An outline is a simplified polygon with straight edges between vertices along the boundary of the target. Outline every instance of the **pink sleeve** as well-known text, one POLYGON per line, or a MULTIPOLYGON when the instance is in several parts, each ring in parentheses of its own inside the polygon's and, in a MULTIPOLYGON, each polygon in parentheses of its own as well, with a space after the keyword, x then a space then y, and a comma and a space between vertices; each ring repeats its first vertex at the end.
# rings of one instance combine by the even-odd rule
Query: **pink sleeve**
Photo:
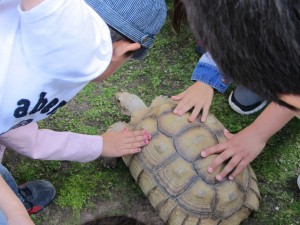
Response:
POLYGON ((99 157, 102 152, 103 140, 100 135, 87 135, 68 132, 57 132, 46 129, 39 129, 36 121, 29 124, 10 131, 0 136, 0 143, 23 155, 27 156, 34 159, 55 160, 66 160, 71 161, 86 162, 94 160, 99 157))

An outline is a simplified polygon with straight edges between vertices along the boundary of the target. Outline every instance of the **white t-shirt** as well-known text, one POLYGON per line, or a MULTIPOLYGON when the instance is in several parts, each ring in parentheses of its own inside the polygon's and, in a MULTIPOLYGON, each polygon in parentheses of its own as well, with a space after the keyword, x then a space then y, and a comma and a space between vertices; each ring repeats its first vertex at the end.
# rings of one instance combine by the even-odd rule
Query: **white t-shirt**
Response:
POLYGON ((82 0, 46 0, 36 7, 29 11, 22 11, 19 6, 19 0, 0 0, 0 116, 0 134, 4 133, 11 129, 24 125, 32 121, 38 121, 47 117, 52 114, 60 107, 64 105, 73 97, 90 81, 101 75, 110 63, 112 52, 112 45, 109 30, 104 21, 82 0))

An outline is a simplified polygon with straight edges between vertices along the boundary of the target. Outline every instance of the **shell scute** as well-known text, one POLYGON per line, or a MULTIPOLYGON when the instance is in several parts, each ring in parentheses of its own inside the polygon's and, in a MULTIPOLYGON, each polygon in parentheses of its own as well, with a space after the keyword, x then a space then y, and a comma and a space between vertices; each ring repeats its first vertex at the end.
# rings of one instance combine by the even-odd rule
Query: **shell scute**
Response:
POLYGON ((167 165, 159 169, 156 176, 157 182, 163 186, 166 191, 172 196, 177 196, 184 191, 191 184, 192 180, 196 178, 196 174, 194 172, 193 166, 181 158, 177 157, 167 165))
POLYGON ((153 207, 156 209, 162 204, 166 201, 167 201, 169 197, 168 194, 160 190, 160 187, 157 187, 155 188, 148 193, 148 197, 153 207))
POLYGON ((244 196, 243 192, 240 191, 239 187, 236 182, 230 181, 226 182, 222 182, 218 183, 215 187, 216 191, 215 208, 214 213, 222 218, 226 218, 232 215, 242 207, 244 202, 244 196))
POLYGON ((206 183, 211 184, 215 184, 220 182, 215 178, 218 173, 220 173, 225 166, 223 164, 216 168, 213 173, 208 173, 208 171, 207 169, 210 164, 218 155, 214 154, 215 155, 211 155, 205 158, 201 158, 194 162, 193 164, 196 171, 199 177, 201 177, 206 183))
POLYGON ((211 131, 205 128, 199 130, 199 126, 194 126, 182 131, 174 136, 174 144, 177 151, 179 155, 180 155, 188 161, 193 162, 199 159, 201 151, 208 147, 209 147, 218 143, 219 143, 217 137, 213 135, 211 131))
POLYGON ((149 173, 144 173, 146 172, 142 171, 138 178, 137 182, 141 188, 143 192, 147 197, 148 195, 148 193, 156 187, 157 187, 157 185, 154 178, 153 179, 153 175, 149 173))
POLYGON ((191 124, 187 122, 188 117, 187 117, 184 115, 180 117, 174 114, 172 111, 169 110, 158 116, 157 120, 158 122, 158 130, 168 136, 172 136, 171 137, 178 133, 179 130, 184 130, 192 126, 191 125, 191 124))
POLYGON ((189 189, 189 190, 181 194, 178 199, 180 204, 187 206, 190 209, 195 213, 201 214, 202 213, 210 213, 213 211, 212 204, 214 200, 215 196, 215 192, 213 188, 208 184, 204 182, 201 180, 197 180, 189 189))
POLYGON ((177 204, 173 198, 169 198, 169 199, 159 206, 159 214, 161 218, 165 221, 168 221, 168 219, 170 216, 172 212, 177 206, 177 204))
POLYGON ((152 139, 147 146, 144 147, 143 150, 140 155, 144 165, 150 169, 148 170, 154 171, 156 170, 168 161, 173 156, 176 154, 173 149, 173 140, 170 138, 159 133, 155 134, 157 135, 153 135, 152 139))
POLYGON ((147 117, 144 119, 139 123, 134 126, 133 130, 142 130, 144 129, 148 131, 149 133, 154 134, 157 130, 157 122, 155 117, 147 117))

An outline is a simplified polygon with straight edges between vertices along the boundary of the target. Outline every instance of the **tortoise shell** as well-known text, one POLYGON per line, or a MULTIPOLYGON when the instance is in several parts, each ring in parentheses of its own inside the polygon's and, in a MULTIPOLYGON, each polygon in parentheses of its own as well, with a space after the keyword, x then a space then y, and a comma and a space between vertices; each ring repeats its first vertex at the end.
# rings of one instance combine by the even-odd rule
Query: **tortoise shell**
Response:
POLYGON ((238 224, 249 216, 252 210, 257 210, 259 206, 259 200, 260 196, 256 177, 250 165, 233 181, 225 179, 221 182, 217 181, 214 177, 225 167, 222 165, 210 175, 207 171, 208 166, 217 156, 216 154, 205 158, 200 157, 200 152, 205 148, 225 141, 226 139, 223 134, 224 127, 214 115, 210 114, 206 122, 202 123, 198 117, 194 122, 188 122, 189 112, 180 117, 176 115, 172 112, 177 103, 170 99, 162 97, 158 97, 153 102, 151 106, 147 108, 133 113, 128 127, 132 130, 146 129, 152 134, 152 138, 148 145, 145 146, 140 153, 123 157, 123 160, 130 169, 132 175, 152 205, 158 212, 163 221, 172 225, 233 225, 238 224))

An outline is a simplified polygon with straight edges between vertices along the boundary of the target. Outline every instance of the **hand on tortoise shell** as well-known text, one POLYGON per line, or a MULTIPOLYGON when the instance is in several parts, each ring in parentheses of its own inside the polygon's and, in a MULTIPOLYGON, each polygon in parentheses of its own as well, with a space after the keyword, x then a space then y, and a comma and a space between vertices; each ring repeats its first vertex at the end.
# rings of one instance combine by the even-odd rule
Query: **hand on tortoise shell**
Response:
POLYGON ((175 101, 179 101, 178 105, 176 107, 173 111, 176 115, 181 116, 186 112, 193 108, 193 110, 188 120, 192 123, 195 119, 200 113, 202 111, 201 119, 201 123, 206 121, 213 97, 213 92, 214 92, 213 88, 206 84, 201 82, 196 82, 188 88, 183 92, 175 96, 170 97, 175 101))
POLYGON ((129 131, 126 127, 124 130, 120 131, 113 131, 107 132, 101 135, 103 138, 103 145, 102 156, 111 157, 119 157, 124 155, 133 154, 141 151, 141 147, 142 147, 148 144, 148 140, 151 139, 151 134, 145 130, 135 131, 129 131))
POLYGON ((223 132, 225 136, 228 140, 227 141, 208 148, 202 151, 201 154, 202 157, 206 157, 213 154, 220 153, 211 163, 208 168, 208 172, 211 173, 219 166, 223 163, 228 160, 227 164, 224 168, 215 178, 220 181, 224 179, 228 174, 230 180, 234 180, 247 166, 247 165, 257 157, 263 149, 265 147, 266 141, 262 140, 256 133, 247 128, 235 134, 231 134, 226 128, 223 132))

